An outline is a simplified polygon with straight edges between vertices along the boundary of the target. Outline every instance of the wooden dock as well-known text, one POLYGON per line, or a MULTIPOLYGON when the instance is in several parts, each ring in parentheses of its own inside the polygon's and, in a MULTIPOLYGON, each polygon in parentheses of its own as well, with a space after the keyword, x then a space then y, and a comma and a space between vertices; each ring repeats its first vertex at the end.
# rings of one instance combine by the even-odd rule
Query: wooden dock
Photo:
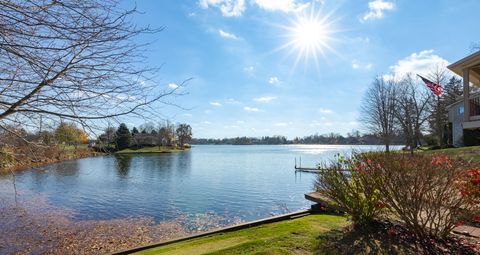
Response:
POLYGON ((299 159, 299 166, 297 166, 297 158, 295 158, 295 167, 294 165, 295 172, 306 172, 315 173, 322 172, 322 170, 318 168, 310 167, 301 167, 301 156, 299 159))
MULTIPOLYGON (((299 166, 297 166, 297 158, 295 158, 295 167, 294 165, 295 172, 299 172, 314 173, 321 173, 327 171, 328 171, 328 169, 317 167, 302 167, 301 164, 301 156, 299 159, 299 166)), ((346 172, 351 171, 347 169, 343 169, 340 171, 344 171, 346 172)))

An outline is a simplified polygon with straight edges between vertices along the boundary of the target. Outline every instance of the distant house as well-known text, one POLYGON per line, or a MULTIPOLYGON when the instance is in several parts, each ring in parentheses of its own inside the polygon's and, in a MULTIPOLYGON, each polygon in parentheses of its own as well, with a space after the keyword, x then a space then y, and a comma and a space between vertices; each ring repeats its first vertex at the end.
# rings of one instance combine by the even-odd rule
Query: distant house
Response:
POLYGON ((463 91, 464 97, 460 99, 455 103, 448 106, 449 123, 451 123, 452 131, 452 141, 454 146, 461 146, 480 145, 480 93, 470 93, 470 84, 480 88, 480 51, 479 51, 460 60, 448 66, 449 69, 458 75, 462 76, 463 80, 463 91))
POLYGON ((144 146, 154 146, 158 145, 159 141, 158 140, 158 136, 153 134, 147 133, 146 134, 142 133, 138 133, 133 135, 133 142, 135 145, 144 146))

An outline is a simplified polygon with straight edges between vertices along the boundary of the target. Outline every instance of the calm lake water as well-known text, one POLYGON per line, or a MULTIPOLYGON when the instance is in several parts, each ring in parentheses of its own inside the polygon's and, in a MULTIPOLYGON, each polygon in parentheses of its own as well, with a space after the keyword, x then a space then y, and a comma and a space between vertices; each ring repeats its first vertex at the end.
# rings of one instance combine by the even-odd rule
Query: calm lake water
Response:
MULTIPOLYGON (((302 158, 302 167, 314 167, 317 163, 333 158, 336 153, 349 153, 353 150, 380 150, 380 146, 307 145, 270 145, 248 146, 214 145, 198 145, 188 151, 168 154, 150 154, 94 157, 60 163, 41 168, 18 172, 16 179, 16 187, 20 194, 18 199, 29 199, 30 194, 42 195, 50 205, 71 209, 75 219, 109 219, 126 217, 145 216, 153 217, 157 221, 171 219, 182 215, 189 217, 199 214, 212 213, 227 218, 238 218, 242 220, 252 220, 310 207, 310 203, 304 199, 303 194, 313 189, 314 174, 294 172, 294 159, 302 158)), ((0 198, 11 198, 13 189, 11 176, 0 176, 0 198)))

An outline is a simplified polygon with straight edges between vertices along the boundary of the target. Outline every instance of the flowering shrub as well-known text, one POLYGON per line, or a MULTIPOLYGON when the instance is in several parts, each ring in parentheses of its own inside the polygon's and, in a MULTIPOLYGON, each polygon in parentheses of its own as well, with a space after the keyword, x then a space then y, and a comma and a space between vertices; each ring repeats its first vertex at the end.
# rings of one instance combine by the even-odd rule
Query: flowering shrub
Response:
POLYGON ((353 159, 347 159, 343 157, 339 157, 327 166, 321 168, 327 170, 318 176, 315 186, 316 190, 327 196, 330 199, 343 211, 347 213, 352 219, 356 227, 364 226, 374 221, 380 214, 385 205, 380 200, 380 191, 374 187, 367 185, 363 182, 361 177, 362 173, 361 170, 347 172, 343 170, 350 170, 351 166, 356 166, 358 162, 353 159))
POLYGON ((463 194, 461 195, 468 196, 473 200, 472 202, 480 203, 480 169, 471 169, 466 171, 466 175, 467 175, 464 188, 462 193, 463 194))
POLYGON ((480 201, 480 170, 471 164, 458 159, 451 159, 445 155, 425 155, 421 154, 409 155, 401 153, 363 153, 333 164, 325 174, 320 174, 316 183, 317 189, 339 204, 346 208, 354 221, 360 221, 371 220, 379 215, 382 209, 388 210, 394 216, 404 222, 408 229, 419 236, 434 236, 442 238, 447 236, 455 226, 460 225, 467 215, 477 215, 473 213, 480 201), (351 175, 344 174, 334 170, 347 169, 351 170, 351 175))

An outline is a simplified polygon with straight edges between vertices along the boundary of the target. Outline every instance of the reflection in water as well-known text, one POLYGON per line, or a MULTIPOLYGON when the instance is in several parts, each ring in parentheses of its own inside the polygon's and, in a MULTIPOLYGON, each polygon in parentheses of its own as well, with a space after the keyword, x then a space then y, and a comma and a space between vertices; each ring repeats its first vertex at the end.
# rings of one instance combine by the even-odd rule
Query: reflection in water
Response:
MULTIPOLYGON (((272 146, 264 145, 256 146, 206 145, 195 146, 189 151, 174 153, 152 154, 109 155, 64 162, 42 168, 17 172, 17 188, 22 195, 27 191, 33 194, 44 194, 50 204, 71 209, 76 213, 72 216, 77 220, 100 220, 142 216, 151 217, 157 222, 174 219, 180 216, 191 218, 196 215, 212 212, 226 219, 254 220, 283 212, 287 209, 293 211, 309 207, 310 203, 304 199, 303 194, 312 190, 315 174, 294 174, 294 159, 302 156, 302 165, 313 166, 317 163, 333 157, 337 153, 351 152, 352 146, 295 146, 272 146)), ((1 189, 12 190, 10 177, 0 177, 0 199, 6 195, 1 189)), ((363 146, 362 149, 375 149, 376 147, 363 146)), ((21 200, 27 198, 20 195, 21 200)))
POLYGON ((114 154, 115 161, 115 165, 119 176, 122 177, 127 177, 130 169, 130 167, 132 160, 132 155, 130 154, 114 154))

